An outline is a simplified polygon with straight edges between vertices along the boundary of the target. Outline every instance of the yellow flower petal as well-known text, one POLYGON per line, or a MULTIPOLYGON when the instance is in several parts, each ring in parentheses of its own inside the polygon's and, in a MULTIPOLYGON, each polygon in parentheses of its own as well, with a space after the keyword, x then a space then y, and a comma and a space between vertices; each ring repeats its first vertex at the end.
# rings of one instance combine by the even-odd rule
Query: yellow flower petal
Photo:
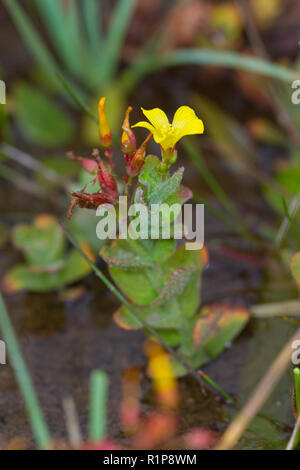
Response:
POLYGON ((157 132, 158 132, 162 135, 166 132, 167 132, 170 126, 170 124, 167 115, 161 109, 157 108, 155 108, 151 110, 146 110, 142 108, 143 113, 150 122, 153 125, 157 132))
POLYGON ((162 137, 161 135, 155 127, 151 124, 145 121, 142 121, 132 126, 132 128, 137 127, 142 127, 148 129, 153 135, 154 139, 158 144, 159 142, 159 140, 163 138, 162 137))
POLYGON ((198 118, 195 113, 194 110, 187 106, 181 106, 175 114, 172 126, 176 133, 176 141, 180 140, 184 135, 202 134, 204 131, 204 126, 203 121, 198 118))
POLYGON ((175 114, 174 119, 171 125, 166 115, 161 109, 157 108, 150 110, 146 110, 142 108, 144 114, 151 123, 143 121, 138 123, 132 127, 143 127, 149 130, 153 135, 154 139, 161 147, 164 153, 171 153, 175 148, 176 143, 185 135, 200 134, 204 133, 204 126, 202 121, 198 118, 193 110, 187 106, 181 106, 175 114))

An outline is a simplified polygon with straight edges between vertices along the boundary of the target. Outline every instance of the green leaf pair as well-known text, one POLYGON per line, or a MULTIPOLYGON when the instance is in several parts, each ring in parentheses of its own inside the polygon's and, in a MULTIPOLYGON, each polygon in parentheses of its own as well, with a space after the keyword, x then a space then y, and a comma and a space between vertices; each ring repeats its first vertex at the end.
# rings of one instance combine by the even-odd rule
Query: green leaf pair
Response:
MULTIPOLYGON (((51 290, 58 290, 71 283, 78 281, 89 273, 91 269, 87 263, 82 257, 78 251, 74 249, 68 253, 65 238, 63 232, 55 218, 47 214, 43 214, 36 217, 32 225, 18 225, 13 232, 13 243, 23 252, 26 262, 15 266, 8 272, 3 281, 4 290, 8 293, 13 293, 23 290, 28 290, 34 292, 43 292, 51 290)), ((83 242, 81 246, 88 256, 92 257, 90 246, 83 242)))

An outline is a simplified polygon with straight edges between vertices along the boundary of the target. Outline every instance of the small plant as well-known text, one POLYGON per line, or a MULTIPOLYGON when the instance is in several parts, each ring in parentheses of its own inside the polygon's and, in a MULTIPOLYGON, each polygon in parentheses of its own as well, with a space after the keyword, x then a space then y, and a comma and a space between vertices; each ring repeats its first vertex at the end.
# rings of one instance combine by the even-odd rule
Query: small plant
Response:
MULTIPOLYGON (((176 347, 187 362, 194 367, 198 367, 219 354, 230 340, 240 332, 249 318, 246 308, 217 305, 203 308, 199 313, 201 274, 208 261, 207 249, 186 250, 184 245, 177 244, 175 237, 178 226, 175 220, 183 204, 192 197, 192 192, 182 184, 184 169, 180 168, 172 173, 171 168, 177 159, 176 143, 185 135, 202 134, 204 130, 203 123, 191 108, 184 106, 177 110, 172 125, 163 111, 158 109, 143 112, 150 122, 141 122, 135 125, 152 131, 138 149, 135 136, 129 123, 130 107, 126 112, 121 140, 121 148, 124 155, 126 174, 123 179, 123 185, 117 183, 113 170, 112 154, 110 149, 111 141, 111 133, 105 114, 105 101, 102 97, 99 106, 100 139, 105 149, 108 165, 104 164, 97 150, 93 152, 94 159, 81 159, 81 165, 95 175, 93 182, 99 185, 99 190, 87 195, 84 187, 81 192, 71 193, 73 198, 69 211, 70 217, 75 206, 95 209, 108 202, 115 206, 116 212, 123 211, 118 196, 122 194, 128 202, 139 203, 146 212, 150 213, 152 205, 156 204, 162 220, 155 227, 146 225, 141 213, 131 217, 126 213, 129 222, 139 228, 140 233, 144 232, 142 237, 133 237, 130 231, 107 244, 101 249, 100 254, 108 265, 110 274, 116 284, 147 324, 159 332, 160 336, 170 345, 176 347), (161 160, 155 155, 146 155, 147 146, 152 135, 161 148, 161 160), (162 223, 168 216, 172 226, 169 239, 164 239, 162 235, 162 223), (175 204, 178 212, 170 217, 170 209, 175 204), (155 229, 156 239, 149 238, 149 231, 155 229)), ((123 328, 130 330, 144 327, 126 306, 122 306, 114 315, 115 322, 123 328)), ((174 360, 173 366, 177 375, 186 374, 186 369, 174 360)), ((183 233, 183 226, 179 223, 179 228, 183 233)))
MULTIPOLYGON (((35 292, 43 292, 51 290, 59 290, 63 288, 67 285, 75 282, 86 276, 90 271, 90 267, 75 249, 68 251, 65 236, 58 222, 53 216, 46 214, 41 214, 35 218, 32 224, 25 224, 16 226, 13 232, 13 242, 15 246, 23 252, 26 262, 15 266, 8 272, 3 281, 3 287, 6 293, 14 293, 21 290, 27 290, 35 292)), ((90 246, 87 242, 82 242, 81 247, 90 258, 94 259, 90 246)))

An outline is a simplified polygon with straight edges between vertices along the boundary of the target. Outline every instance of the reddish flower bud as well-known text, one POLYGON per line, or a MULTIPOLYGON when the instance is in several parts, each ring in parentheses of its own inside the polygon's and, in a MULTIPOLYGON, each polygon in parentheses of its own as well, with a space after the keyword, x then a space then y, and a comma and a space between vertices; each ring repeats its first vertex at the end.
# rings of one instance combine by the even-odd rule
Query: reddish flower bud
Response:
POLYGON ((112 135, 110 127, 108 123, 107 117, 105 111, 105 106, 106 98, 102 97, 99 102, 98 106, 99 120, 99 130, 100 140, 103 146, 106 148, 110 147, 112 143, 112 135))
POLYGON ((128 107, 125 113, 125 118, 122 126, 123 132, 121 139, 121 148, 124 154, 130 155, 136 151, 136 140, 135 135, 131 128, 130 127, 129 117, 131 110, 132 112, 132 107, 128 107))
POLYGON ((152 137, 152 133, 150 133, 142 144, 130 160, 130 162, 126 169, 129 176, 136 176, 139 172, 144 163, 147 147, 152 137))
POLYGON ((104 192, 110 194, 114 197, 118 197, 118 191, 116 182, 113 176, 109 170, 108 170, 104 164, 101 159, 98 162, 98 177, 99 183, 103 191, 104 192))

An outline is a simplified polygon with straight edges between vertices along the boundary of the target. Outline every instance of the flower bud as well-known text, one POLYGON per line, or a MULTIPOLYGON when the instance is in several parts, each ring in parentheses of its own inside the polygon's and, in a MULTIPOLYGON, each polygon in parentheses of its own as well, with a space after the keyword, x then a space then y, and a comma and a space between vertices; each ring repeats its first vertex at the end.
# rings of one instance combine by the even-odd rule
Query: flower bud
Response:
POLYGON ((132 107, 128 107, 125 114, 125 118, 122 126, 123 132, 121 139, 121 148, 123 153, 128 155, 129 154, 133 154, 136 150, 136 140, 135 135, 131 128, 130 127, 129 117, 131 110, 132 112, 132 107))
POLYGON ((101 144, 106 148, 110 147, 112 143, 112 135, 111 130, 108 123, 107 117, 105 111, 105 106, 106 98, 102 97, 99 102, 98 106, 99 118, 99 132, 101 144))
POLYGON ((114 197, 118 195, 118 191, 117 186, 115 179, 111 173, 106 167, 102 161, 101 158, 98 162, 98 178, 102 191, 110 194, 114 197))
POLYGON ((129 169, 128 167, 127 169, 128 173, 130 176, 136 176, 139 172, 144 163, 147 147, 152 137, 152 133, 150 133, 142 144, 136 152, 131 160, 129 169))

